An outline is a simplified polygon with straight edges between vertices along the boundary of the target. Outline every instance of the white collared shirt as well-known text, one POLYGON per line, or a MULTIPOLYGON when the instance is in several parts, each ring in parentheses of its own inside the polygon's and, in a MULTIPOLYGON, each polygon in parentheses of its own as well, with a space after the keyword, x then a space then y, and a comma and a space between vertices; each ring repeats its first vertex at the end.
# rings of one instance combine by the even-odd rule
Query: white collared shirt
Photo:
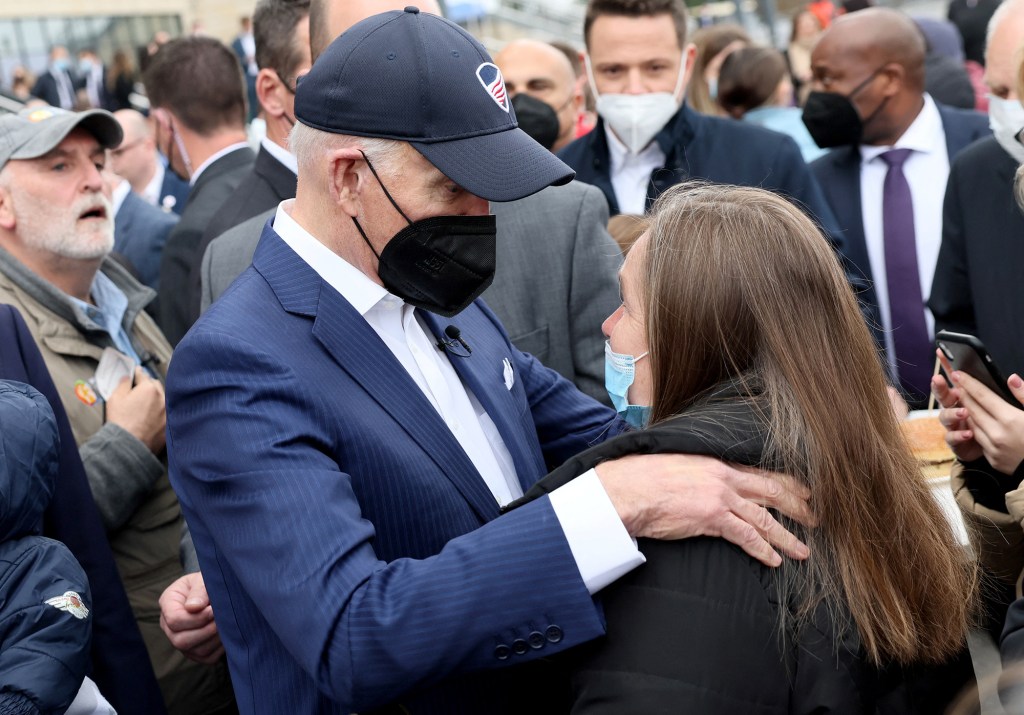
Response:
POLYGON ((161 193, 165 176, 166 169, 161 158, 157 156, 155 164, 155 168, 153 176, 140 195, 146 202, 154 206, 160 207, 162 198, 161 193))
MULTIPOLYGON (((884 333, 885 345, 891 373, 895 375, 895 354, 892 332, 884 249, 883 214, 883 188, 888 166, 881 155, 892 148, 905 148, 913 150, 903 165, 903 171, 910 188, 913 205, 915 240, 922 299, 926 301, 930 293, 942 237, 942 208, 950 163, 941 116, 932 98, 925 93, 924 106, 912 124, 893 146, 875 146, 861 145, 861 203, 865 240, 884 333)), ((922 305, 929 335, 934 335, 934 318, 926 306, 922 305)))
MULTIPOLYGON (((327 283, 341 294, 363 317, 407 372, 447 425, 474 465, 498 503, 503 505, 522 495, 513 460, 496 426, 470 389, 466 387, 413 308, 378 284, 328 248, 297 223, 290 214, 294 200, 285 200, 278 208, 273 227, 282 240, 327 283)), ((595 473, 591 471, 550 494, 551 502, 587 588, 593 594, 646 560, 630 538, 595 473)))
POLYGON ((283 147, 264 136, 260 141, 260 146, 287 168, 294 174, 298 174, 297 160, 293 154, 283 147))
POLYGON ((652 173, 656 170, 664 167, 667 157, 656 140, 652 140, 649 145, 638 154, 631 153, 606 123, 604 128, 606 133, 611 164, 610 177, 620 214, 644 215, 646 211, 646 201, 652 173))
POLYGON ((190 187, 194 187, 202 173, 212 164, 219 159, 235 151, 249 147, 248 143, 244 141, 235 143, 216 152, 204 161, 199 167, 195 168, 189 182, 190 187))
POLYGON ((124 201, 131 189, 130 185, 127 181, 122 179, 112 191, 111 194, 112 214, 111 216, 114 221, 124 201))

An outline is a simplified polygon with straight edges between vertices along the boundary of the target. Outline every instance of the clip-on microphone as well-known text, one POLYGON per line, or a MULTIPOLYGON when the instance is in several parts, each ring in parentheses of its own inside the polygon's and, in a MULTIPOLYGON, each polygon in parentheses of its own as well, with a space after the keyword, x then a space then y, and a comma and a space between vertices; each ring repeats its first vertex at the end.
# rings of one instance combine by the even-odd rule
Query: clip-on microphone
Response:
POLYGON ((468 357, 472 352, 472 350, 466 341, 461 335, 460 329, 454 325, 450 325, 445 328, 444 332, 447 339, 443 337, 438 339, 437 346, 441 350, 460 357, 468 357), (463 348, 466 354, 456 351, 459 347, 463 348))

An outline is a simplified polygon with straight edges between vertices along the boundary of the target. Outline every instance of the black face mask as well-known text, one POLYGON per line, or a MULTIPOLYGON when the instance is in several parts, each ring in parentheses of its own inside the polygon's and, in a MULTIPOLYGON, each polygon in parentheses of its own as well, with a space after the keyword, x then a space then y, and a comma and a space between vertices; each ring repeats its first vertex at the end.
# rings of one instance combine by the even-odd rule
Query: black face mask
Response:
POLYGON ((513 97, 511 101, 520 128, 546 149, 551 150, 558 137, 560 129, 559 119, 555 110, 545 102, 522 92, 513 97))
POLYGON ((802 120, 817 145, 822 149, 859 144, 862 138, 864 128, 882 109, 888 101, 887 97, 868 118, 862 120, 851 100, 859 92, 877 76, 877 70, 847 95, 831 92, 812 91, 808 96, 803 109, 802 120))
POLYGON ((353 218, 356 228, 379 261, 378 274, 387 290, 411 305, 445 317, 452 317, 472 303, 493 281, 496 263, 496 220, 494 216, 438 216, 412 222, 398 206, 384 185, 367 157, 362 155, 388 200, 409 224, 395 235, 378 255, 357 220, 353 218))

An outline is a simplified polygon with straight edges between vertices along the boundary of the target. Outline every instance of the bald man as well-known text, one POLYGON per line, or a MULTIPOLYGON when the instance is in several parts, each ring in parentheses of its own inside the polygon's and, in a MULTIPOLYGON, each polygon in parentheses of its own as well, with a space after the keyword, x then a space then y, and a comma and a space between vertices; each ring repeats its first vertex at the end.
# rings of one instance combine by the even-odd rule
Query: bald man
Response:
POLYGON ((189 185, 171 172, 166 171, 166 163, 156 149, 152 126, 147 118, 134 109, 122 109, 114 113, 124 133, 124 140, 119 147, 111 151, 111 168, 120 176, 128 180, 132 190, 149 204, 179 215, 183 209, 189 193, 189 185))
POLYGON ((911 18, 892 9, 872 8, 838 18, 819 41, 811 55, 812 91, 804 108, 804 121, 819 146, 835 149, 810 165, 846 237, 845 258, 867 278, 868 287, 861 295, 893 379, 912 408, 925 406, 934 360, 934 320, 923 304, 930 290, 942 235, 941 206, 951 161, 965 146, 989 133, 986 118, 975 112, 939 106, 924 90, 925 42, 911 18))
POLYGON ((584 103, 582 77, 578 80, 568 59, 561 51, 547 43, 530 39, 520 39, 510 43, 493 58, 503 75, 507 92, 514 101, 518 94, 526 94, 550 106, 558 119, 558 133, 550 149, 555 153, 575 139, 576 124, 584 103))

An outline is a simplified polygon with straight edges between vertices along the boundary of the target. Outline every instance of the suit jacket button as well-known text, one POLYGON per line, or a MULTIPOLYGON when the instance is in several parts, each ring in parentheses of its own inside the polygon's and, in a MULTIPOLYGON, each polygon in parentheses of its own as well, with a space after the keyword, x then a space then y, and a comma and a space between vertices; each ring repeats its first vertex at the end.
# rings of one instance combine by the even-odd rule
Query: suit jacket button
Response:
POLYGON ((528 636, 527 641, 530 647, 535 650, 538 650, 542 648, 546 645, 546 640, 543 634, 538 631, 533 631, 528 636))
POLYGON ((556 625, 551 625, 546 629, 545 636, 549 643, 557 643, 561 641, 564 635, 562 629, 556 625))
POLYGON ((508 659, 511 654, 511 649, 506 644, 501 644, 496 647, 494 651, 494 655, 498 660, 503 661, 508 659))
POLYGON ((529 647, 526 641, 522 639, 515 639, 512 644, 512 648, 513 652, 517 655, 523 655, 529 651, 529 647))

